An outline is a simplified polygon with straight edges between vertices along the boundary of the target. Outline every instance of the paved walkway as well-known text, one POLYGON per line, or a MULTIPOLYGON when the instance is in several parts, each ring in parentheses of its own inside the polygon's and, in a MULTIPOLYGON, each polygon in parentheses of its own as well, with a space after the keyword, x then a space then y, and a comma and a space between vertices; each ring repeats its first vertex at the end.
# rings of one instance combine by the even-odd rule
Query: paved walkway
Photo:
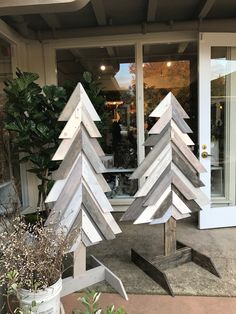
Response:
MULTIPOLYGON (((126 301, 117 294, 108 294, 104 293, 101 297, 100 305, 104 308, 108 305, 113 304, 118 307, 124 307, 128 314, 236 314, 236 298, 216 297, 197 297, 187 296, 189 297, 179 296, 175 297, 154 295, 129 295, 129 301, 126 301)), ((83 307, 77 299, 82 294, 74 294, 63 298, 63 302, 66 314, 71 314, 73 309, 83 309, 83 307)))

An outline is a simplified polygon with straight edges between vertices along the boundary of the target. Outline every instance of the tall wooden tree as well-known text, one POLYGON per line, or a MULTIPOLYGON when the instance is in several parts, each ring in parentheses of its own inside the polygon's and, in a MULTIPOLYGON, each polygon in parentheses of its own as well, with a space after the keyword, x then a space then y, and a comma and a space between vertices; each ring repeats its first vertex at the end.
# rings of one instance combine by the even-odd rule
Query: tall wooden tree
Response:
POLYGON ((97 260, 93 256, 92 263, 100 267, 86 271, 86 247, 97 243, 103 240, 111 240, 115 238, 115 234, 122 232, 111 214, 112 208, 104 192, 111 191, 102 174, 106 170, 101 160, 101 156, 104 156, 104 152, 98 142, 97 138, 101 136, 94 121, 101 121, 87 95, 82 85, 79 83, 72 94, 68 102, 60 116, 58 121, 66 121, 66 125, 62 131, 60 137, 62 141, 52 160, 62 160, 59 168, 54 174, 55 183, 47 197, 46 202, 54 204, 46 223, 55 229, 55 231, 63 231, 70 245, 70 251, 74 253, 74 278, 66 278, 63 283, 63 295, 73 292, 105 279, 127 299, 127 296, 120 280, 110 271, 97 260), (94 276, 95 273, 100 275, 94 276))
POLYGON ((159 118, 149 132, 149 136, 144 145, 152 148, 144 160, 135 171, 130 178, 133 179, 141 179, 145 178, 145 182, 136 193, 134 201, 123 216, 121 220, 126 221, 134 221, 134 224, 140 224, 144 223, 153 224, 165 223, 164 257, 159 257, 159 262, 156 262, 156 271, 153 271, 153 266, 149 261, 144 262, 144 258, 132 249, 132 260, 153 278, 160 283, 169 293, 174 294, 165 275, 160 268, 176 265, 192 260, 201 266, 207 269, 219 277, 219 275, 210 259, 195 251, 190 248, 176 242, 176 221, 190 216, 191 213, 200 210, 202 206, 206 205, 209 201, 200 188, 203 184, 199 178, 199 173, 205 172, 204 168, 188 146, 195 145, 187 134, 192 132, 185 120, 188 116, 172 93, 169 93, 149 116, 159 118), (178 251, 177 246, 181 247, 178 251))

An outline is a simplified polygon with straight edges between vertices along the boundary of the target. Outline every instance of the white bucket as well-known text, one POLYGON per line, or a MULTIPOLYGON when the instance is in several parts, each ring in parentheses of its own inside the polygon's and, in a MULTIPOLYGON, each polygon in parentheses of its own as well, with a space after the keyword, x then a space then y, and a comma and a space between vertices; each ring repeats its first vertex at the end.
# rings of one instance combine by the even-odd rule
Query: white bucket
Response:
POLYGON ((36 314, 60 314, 60 294, 62 287, 62 279, 60 278, 55 284, 49 287, 44 290, 39 290, 36 292, 31 292, 22 288, 20 292, 21 302, 22 309, 30 311, 29 312, 29 313, 36 314), (32 302, 36 304, 36 306, 32 307, 32 302))

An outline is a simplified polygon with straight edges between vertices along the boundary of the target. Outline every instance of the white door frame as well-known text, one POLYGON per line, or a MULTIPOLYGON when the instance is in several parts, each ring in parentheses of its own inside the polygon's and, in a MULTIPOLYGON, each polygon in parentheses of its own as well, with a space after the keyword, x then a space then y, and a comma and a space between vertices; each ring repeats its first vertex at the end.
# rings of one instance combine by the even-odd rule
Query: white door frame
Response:
MULTIPOLYGON (((204 182, 205 186, 203 190, 210 199, 211 193, 211 162, 210 157, 204 159, 200 156, 203 150, 203 145, 207 145, 205 150, 210 154, 211 144, 211 91, 210 87, 211 73, 211 47, 229 47, 236 46, 236 33, 201 33, 199 40, 199 150, 200 160, 207 170, 207 173, 201 174, 201 180, 204 182)), ((224 206, 220 205, 216 207, 210 203, 204 207, 199 216, 199 228, 202 229, 226 227, 236 226, 236 206, 224 206)))

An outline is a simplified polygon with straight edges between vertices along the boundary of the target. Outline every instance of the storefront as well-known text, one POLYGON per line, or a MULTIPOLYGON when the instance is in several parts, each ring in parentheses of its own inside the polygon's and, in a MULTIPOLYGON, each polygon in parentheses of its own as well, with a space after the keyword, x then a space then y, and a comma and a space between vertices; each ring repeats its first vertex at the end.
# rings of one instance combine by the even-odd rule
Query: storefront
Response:
MULTIPOLYGON (((139 32, 133 26, 133 35, 130 27, 124 28, 111 34, 109 29, 103 34, 101 29, 89 31, 80 36, 72 32, 66 31, 50 36, 48 32, 42 35, 42 41, 25 39, 12 30, 2 21, 2 38, 12 45, 12 74, 17 66, 24 70, 40 73, 40 84, 72 84, 81 80, 85 70, 91 72, 94 78, 100 82, 106 101, 105 113, 109 117, 103 142, 107 156, 105 161, 108 171, 106 178, 112 188, 112 192, 108 195, 115 210, 124 211, 131 202, 139 182, 130 182, 128 178, 132 171, 144 159, 146 152, 143 143, 152 122, 148 115, 169 90, 175 95, 190 117, 188 123, 193 131, 192 138, 196 145, 192 148, 208 171, 202 178, 206 186, 204 190, 211 199, 211 204, 200 213, 199 220, 200 228, 236 226, 236 146, 234 138, 235 130, 234 116, 236 116, 234 88, 235 83, 236 33, 230 33, 234 26, 227 20, 225 27, 227 32, 223 33, 216 32, 223 22, 208 23, 202 31, 193 23, 186 26, 187 30, 174 30, 180 28, 177 23, 169 26, 168 32, 162 24, 163 31, 154 31, 159 28, 154 24, 148 24, 147 28, 141 27, 139 32), (52 37, 57 34, 56 39, 52 37)), ((25 207, 34 205, 36 183, 35 178, 26 171, 22 164, 21 171, 22 196, 25 207)))

